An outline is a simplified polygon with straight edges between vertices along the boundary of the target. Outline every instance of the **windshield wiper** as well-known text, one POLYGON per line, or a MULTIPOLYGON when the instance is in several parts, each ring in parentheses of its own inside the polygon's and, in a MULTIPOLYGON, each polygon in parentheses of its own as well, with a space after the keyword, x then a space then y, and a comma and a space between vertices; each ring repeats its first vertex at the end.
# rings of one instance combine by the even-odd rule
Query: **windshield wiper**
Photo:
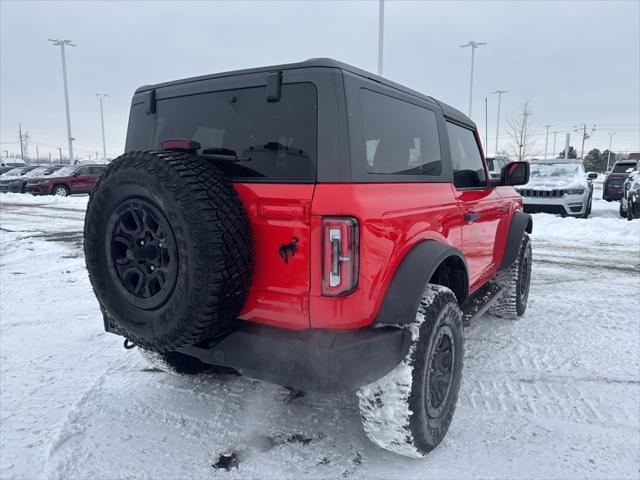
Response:
POLYGON ((236 152, 233 150, 225 148, 209 148, 203 150, 201 155, 206 157, 210 159, 230 162, 251 161, 251 157, 238 157, 236 152))

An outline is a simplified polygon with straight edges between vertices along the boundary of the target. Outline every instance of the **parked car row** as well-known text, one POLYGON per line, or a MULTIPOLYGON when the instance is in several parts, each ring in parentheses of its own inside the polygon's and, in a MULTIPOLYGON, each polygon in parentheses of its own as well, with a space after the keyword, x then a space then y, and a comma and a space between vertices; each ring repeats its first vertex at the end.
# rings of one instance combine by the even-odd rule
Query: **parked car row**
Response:
POLYGON ((640 162, 636 162, 634 166, 623 165, 626 167, 625 173, 628 177, 623 181, 622 188, 622 195, 620 199, 620 206, 619 210, 620 216, 629 220, 640 218, 640 162))
POLYGON ((54 195, 65 196, 73 194, 91 193, 98 179, 105 171, 107 165, 57 165, 49 166, 28 166, 11 168, 0 173, 0 192, 29 193, 36 195, 54 195))

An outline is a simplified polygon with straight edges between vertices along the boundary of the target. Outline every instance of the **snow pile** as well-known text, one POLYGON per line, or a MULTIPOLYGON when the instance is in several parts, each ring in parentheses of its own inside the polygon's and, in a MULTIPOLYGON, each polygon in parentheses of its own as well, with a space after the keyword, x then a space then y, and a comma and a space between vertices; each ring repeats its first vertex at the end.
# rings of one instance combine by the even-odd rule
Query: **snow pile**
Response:
POLYGON ((536 241, 551 242, 565 244, 578 243, 584 246, 600 246, 604 247, 610 245, 633 247, 640 251, 640 221, 630 222, 626 219, 620 218, 617 212, 618 203, 608 203, 594 198, 592 210, 592 216, 588 219, 581 219, 570 217, 563 217, 547 214, 533 214, 533 228, 534 252, 536 241))
POLYGON ((89 197, 88 195, 63 197, 61 196, 36 196, 18 193, 0 193, 0 205, 4 204, 19 205, 47 206, 56 205, 73 208, 82 209, 86 208, 89 197))

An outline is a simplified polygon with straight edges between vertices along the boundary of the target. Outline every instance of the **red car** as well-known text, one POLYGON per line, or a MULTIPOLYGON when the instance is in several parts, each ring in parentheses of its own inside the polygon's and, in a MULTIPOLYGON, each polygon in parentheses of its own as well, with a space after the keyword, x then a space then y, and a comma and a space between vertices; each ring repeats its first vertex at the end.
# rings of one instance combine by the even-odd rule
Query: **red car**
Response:
POLYGON ((29 180, 24 188, 25 193, 31 193, 35 195, 53 195, 66 196, 72 194, 90 193, 93 189, 97 181, 106 169, 106 165, 84 165, 80 166, 66 166, 61 168, 54 172, 49 176, 29 180))
POLYGON ((500 179, 491 180, 475 124, 467 116, 444 103, 357 68, 326 58, 304 62, 207 76, 139 88, 132 99, 125 154, 112 162, 89 200, 84 231, 86 265, 104 317, 104 330, 123 336, 126 349, 137 346, 155 367, 168 371, 195 375, 218 365, 298 390, 328 392, 356 389, 366 433, 379 446, 407 456, 423 456, 439 444, 449 427, 458 397, 463 361, 463 326, 489 309, 497 316, 516 319, 526 311, 531 271, 531 216, 522 212, 522 197, 511 187, 528 182, 529 164, 517 161, 502 167, 500 179))

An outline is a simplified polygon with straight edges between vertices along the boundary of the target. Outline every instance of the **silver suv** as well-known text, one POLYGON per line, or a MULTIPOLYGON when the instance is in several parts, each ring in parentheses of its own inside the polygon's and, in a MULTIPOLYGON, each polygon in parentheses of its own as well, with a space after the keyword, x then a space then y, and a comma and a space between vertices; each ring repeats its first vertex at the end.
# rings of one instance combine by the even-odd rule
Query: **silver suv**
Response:
POLYGON ((523 197, 525 212, 534 213, 547 213, 587 218, 591 212, 593 189, 592 180, 597 178, 597 173, 586 174, 582 162, 578 160, 563 160, 558 159, 546 161, 533 161, 530 165, 530 181, 526 184, 516 189, 523 197))

